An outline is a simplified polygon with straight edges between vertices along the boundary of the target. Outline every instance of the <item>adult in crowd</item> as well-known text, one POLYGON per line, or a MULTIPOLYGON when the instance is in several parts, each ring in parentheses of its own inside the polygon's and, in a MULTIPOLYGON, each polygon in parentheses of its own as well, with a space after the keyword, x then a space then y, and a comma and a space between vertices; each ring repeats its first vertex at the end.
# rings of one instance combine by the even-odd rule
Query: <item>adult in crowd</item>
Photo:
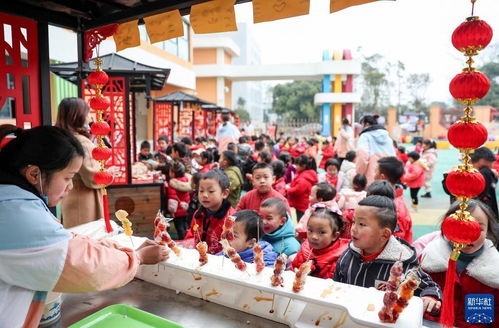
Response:
POLYGON ((348 119, 344 118, 342 121, 342 125, 340 128, 338 137, 334 146, 335 151, 340 162, 340 166, 345 157, 347 152, 353 150, 354 132, 352 128, 348 119))
POLYGON ((235 144, 240 136, 240 132, 238 128, 230 122, 230 118, 229 114, 222 114, 222 120, 223 122, 217 130, 216 136, 216 140, 218 143, 218 149, 220 153, 227 150, 227 145, 231 142, 235 144))

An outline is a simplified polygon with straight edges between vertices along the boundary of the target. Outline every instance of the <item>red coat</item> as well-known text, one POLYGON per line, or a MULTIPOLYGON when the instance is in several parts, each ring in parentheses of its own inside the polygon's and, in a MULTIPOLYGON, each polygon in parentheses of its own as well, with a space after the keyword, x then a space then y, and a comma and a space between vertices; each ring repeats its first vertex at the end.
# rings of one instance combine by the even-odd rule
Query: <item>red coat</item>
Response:
POLYGON ((397 153, 397 158, 404 163, 404 166, 407 162, 409 157, 408 156, 406 153, 397 153))
POLYGON ((296 158, 305 153, 305 147, 302 145, 296 145, 288 149, 288 151, 290 154, 292 158, 296 158))
MULTIPOLYGON (((454 326, 461 328, 493 328, 497 327, 499 310, 499 275, 497 269, 499 266, 499 253, 490 240, 485 240, 483 253, 469 263, 466 269, 460 274, 454 272, 456 279, 454 294, 454 307, 455 319, 454 326), (469 294, 492 294, 495 299, 495 323, 485 324, 467 323, 465 319, 465 297, 469 294)), ((430 275, 434 281, 440 285, 443 291, 445 287, 445 276, 448 266, 448 259, 451 252, 448 242, 441 237, 439 237, 428 244, 424 250, 422 256, 424 260, 421 268, 430 275)), ((425 314, 426 319, 438 321, 440 317, 433 317, 425 314)))
POLYGON ((273 189, 275 190, 285 197, 287 193, 286 190, 286 188, 285 177, 280 177, 282 178, 277 179, 273 185, 273 189))
POLYGON ((335 153, 334 148, 334 146, 327 146, 322 149, 322 158, 319 167, 323 169, 325 169, 325 164, 328 159, 333 158, 335 153))
MULTIPOLYGON (((178 217, 187 216, 187 208, 183 208, 180 203, 184 202, 188 204, 190 203, 190 193, 187 191, 179 191, 175 189, 170 185, 168 187, 168 194, 167 196, 168 200, 172 199, 178 202, 177 210, 174 214, 174 217, 178 217)), ((185 177, 175 178, 175 179, 182 182, 186 183, 190 180, 188 178, 184 176, 185 177)))
POLYGON ((288 198, 290 206, 303 213, 308 207, 309 203, 309 198, 311 191, 312 186, 318 182, 317 172, 313 170, 306 170, 299 173, 291 183, 290 187, 287 191, 288 198))
POLYGON ((289 213, 290 210, 287 199, 277 191, 273 189, 269 192, 265 194, 260 194, 257 189, 253 189, 245 194, 240 200, 237 207, 237 211, 246 210, 253 210, 259 212, 259 209, 262 202, 267 199, 273 197, 279 198, 285 202, 289 213))
POLYGON ((308 240, 305 240, 291 265, 292 270, 299 268, 301 264, 305 262, 309 256, 310 252, 312 252, 309 259, 313 261, 312 271, 310 275, 319 278, 328 279, 333 277, 337 261, 344 251, 344 250, 348 248, 349 240, 340 238, 339 238, 328 247, 320 250, 311 249, 308 240))
POLYGON ((408 162, 405 167, 405 173, 402 178, 402 181, 410 188, 422 188, 425 184, 425 170, 424 165, 421 161, 417 161, 413 163, 408 162))
POLYGON ((190 228, 187 232, 185 239, 194 239, 194 246, 200 241, 199 237, 208 244, 208 254, 217 254, 222 250, 222 246, 219 241, 222 231, 223 224, 226 217, 231 215, 236 212, 231 206, 230 202, 228 200, 224 200, 219 210, 215 212, 212 216, 208 216, 207 210, 202 206, 194 213, 190 228), (198 232, 195 232, 193 228, 196 223, 198 226, 198 232))
POLYGON ((396 208, 397 216, 397 221, 398 229, 392 234, 398 237, 405 240, 409 243, 412 243, 413 240, 412 221, 410 214, 403 198, 403 188, 396 188, 396 196, 394 202, 396 208))
POLYGON ((212 171, 213 163, 206 163, 208 164, 204 164, 200 170, 200 173, 205 173, 210 171, 211 169, 212 171))

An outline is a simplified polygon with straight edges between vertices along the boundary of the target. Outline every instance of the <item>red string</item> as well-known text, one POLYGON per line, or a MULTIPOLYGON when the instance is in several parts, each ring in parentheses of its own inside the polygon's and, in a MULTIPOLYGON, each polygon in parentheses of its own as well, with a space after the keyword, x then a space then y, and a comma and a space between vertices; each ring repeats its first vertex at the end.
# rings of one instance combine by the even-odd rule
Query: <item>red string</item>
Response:
POLYGON ((113 229, 110 223, 109 211, 108 202, 108 197, 107 192, 105 188, 103 188, 103 197, 104 217, 106 229, 107 232, 109 233, 113 232, 113 229))

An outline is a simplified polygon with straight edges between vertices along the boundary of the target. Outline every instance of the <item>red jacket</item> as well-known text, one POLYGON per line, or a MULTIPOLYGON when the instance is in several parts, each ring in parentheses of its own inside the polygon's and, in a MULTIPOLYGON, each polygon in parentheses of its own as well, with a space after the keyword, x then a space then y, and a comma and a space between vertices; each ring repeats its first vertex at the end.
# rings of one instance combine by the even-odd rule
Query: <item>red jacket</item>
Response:
POLYGON ((333 158, 335 153, 334 148, 334 146, 327 146, 322 149, 322 158, 319 167, 323 169, 325 169, 325 164, 328 159, 333 158))
POLYGON ((413 238, 412 224, 412 220, 409 212, 403 198, 403 188, 395 188, 396 196, 394 202, 397 214, 397 223, 398 229, 392 234, 398 237, 407 241, 407 242, 412 244, 413 238))
POLYGON ((190 228, 187 232, 185 239, 194 239, 194 246, 200 241, 199 237, 208 244, 208 254, 217 254, 222 250, 222 246, 219 241, 222 231, 223 224, 226 217, 231 215, 236 212, 231 206, 230 202, 228 200, 224 200, 219 210, 215 212, 212 216, 208 216, 207 210, 202 206, 194 213, 190 228), (198 231, 195 233, 193 228, 196 223, 198 226, 198 231))
POLYGON ((422 188, 425 184, 425 170, 424 165, 421 161, 417 161, 413 163, 408 162, 405 167, 405 173, 403 177, 402 176, 402 181, 410 188, 422 188))
POLYGON ((286 195, 286 188, 285 177, 280 177, 282 178, 277 179, 273 185, 273 189, 275 190, 285 197, 286 195))
MULTIPOLYGON (((483 253, 471 261, 465 270, 459 274, 455 271, 456 279, 454 294, 454 309, 455 317, 454 326, 461 328, 496 328, 498 323, 499 303, 499 275, 497 269, 499 266, 499 253, 490 240, 486 239, 484 243, 484 248, 483 253), (465 297, 469 294, 492 294, 495 299, 495 323, 491 323, 487 324, 483 323, 467 323, 465 319, 465 297)), ((441 237, 439 237, 428 244, 421 255, 425 258, 422 264, 422 269, 429 274, 434 281, 441 286, 442 290, 445 288, 445 276, 448 266, 448 259, 451 252, 448 242, 441 237)), ((429 315, 425 315, 426 319, 438 321, 440 317, 434 317, 429 315)))
POLYGON ((212 171, 213 163, 206 163, 208 164, 204 164, 200 170, 200 173, 205 173, 210 171, 211 169, 212 171))
POLYGON ((289 205, 286 198, 277 191, 273 189, 269 192, 265 194, 260 194, 257 189, 253 189, 245 194, 240 200, 237 207, 237 211, 246 210, 253 210, 259 213, 259 209, 262 202, 267 199, 273 197, 279 198, 285 202, 289 213, 290 211, 289 205))
POLYGON ((290 154, 292 158, 296 158, 305 153, 305 146, 301 145, 296 145, 288 149, 288 151, 290 154))
POLYGON ((306 170, 299 173, 291 183, 290 187, 287 191, 288 198, 290 206, 303 213, 308 207, 309 203, 309 198, 311 191, 312 186, 316 184, 318 180, 317 174, 315 170, 306 170))
POLYGON ((308 240, 305 240, 291 265, 292 270, 299 268, 301 264, 305 262, 308 258, 313 261, 312 271, 310 275, 319 278, 328 279, 333 277, 337 261, 344 251, 344 250, 348 248, 349 240, 340 238, 339 238, 329 246, 320 250, 311 249, 308 240), (313 253, 309 255, 311 251, 313 253))
MULTIPOLYGON (((174 214, 174 217, 178 217, 187 216, 187 208, 183 208, 180 203, 184 202, 188 204, 190 203, 190 193, 187 191, 179 191, 175 189, 170 185, 168 187, 167 196, 168 200, 172 199, 178 202, 177 210, 174 214)), ((182 182, 186 183, 190 180, 188 178, 184 176, 185 177, 175 178, 175 179, 182 182)))
POLYGON ((397 153, 397 158, 404 163, 404 165, 407 163, 408 159, 409 158, 407 154, 403 153, 397 153))

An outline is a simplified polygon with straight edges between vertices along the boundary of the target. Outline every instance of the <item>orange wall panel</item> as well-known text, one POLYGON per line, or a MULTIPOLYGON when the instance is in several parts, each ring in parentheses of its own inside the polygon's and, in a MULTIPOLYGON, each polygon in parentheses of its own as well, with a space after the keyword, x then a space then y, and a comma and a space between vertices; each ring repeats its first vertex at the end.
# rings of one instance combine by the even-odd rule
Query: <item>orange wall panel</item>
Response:
POLYGON ((224 64, 228 65, 232 64, 232 56, 230 56, 225 50, 224 53, 224 64))
POLYGON ((209 48, 207 49, 202 48, 198 49, 194 49, 193 61, 195 65, 216 64, 217 62, 217 52, 215 48, 209 48))
POLYGON ((196 79, 197 91, 197 97, 198 97, 204 100, 214 103, 216 103, 217 97, 217 82, 216 78, 198 78, 196 79))
POLYGON ((227 91, 226 93, 224 89, 225 100, 225 107, 231 109, 232 109, 232 81, 227 79, 225 79, 224 82, 225 87, 228 88, 228 93, 227 91))

